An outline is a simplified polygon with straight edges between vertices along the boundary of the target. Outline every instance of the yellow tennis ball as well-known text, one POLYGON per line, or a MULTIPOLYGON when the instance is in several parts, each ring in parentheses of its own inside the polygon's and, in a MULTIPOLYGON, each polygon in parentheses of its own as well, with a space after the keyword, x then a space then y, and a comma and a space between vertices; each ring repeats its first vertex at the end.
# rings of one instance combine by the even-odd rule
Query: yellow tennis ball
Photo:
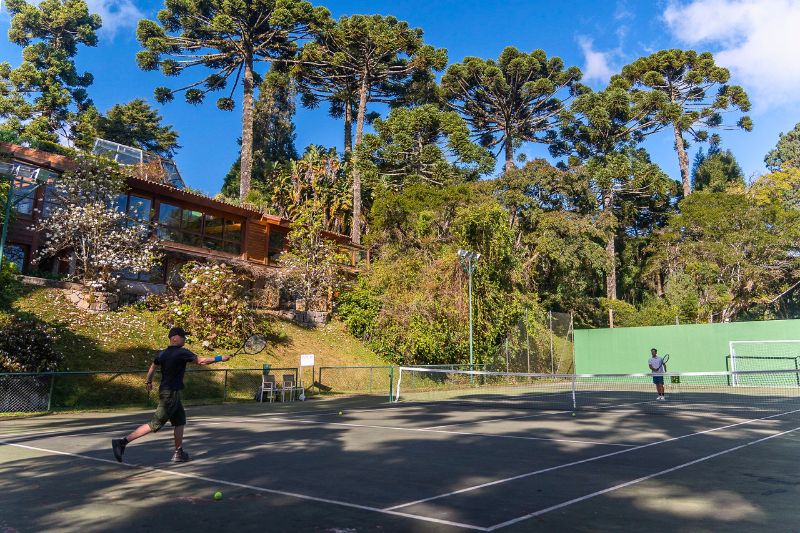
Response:
POLYGON ((572 415, 574 418, 576 415, 576 413, 573 412, 572 415))
POLYGON ((214 500, 218 501, 223 499, 223 494, 221 491, 217 491, 214 495, 214 500))
POLYGON ((344 414, 343 413, 342 411, 338 411, 340 412, 338 413, 340 416, 344 414))

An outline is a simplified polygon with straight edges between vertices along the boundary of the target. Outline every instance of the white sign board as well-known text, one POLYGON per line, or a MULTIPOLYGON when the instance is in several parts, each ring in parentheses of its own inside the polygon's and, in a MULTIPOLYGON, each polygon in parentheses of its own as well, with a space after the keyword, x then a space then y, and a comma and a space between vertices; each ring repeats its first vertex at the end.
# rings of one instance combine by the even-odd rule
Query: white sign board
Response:
POLYGON ((302 367, 315 366, 315 355, 313 354, 301 354, 300 359, 300 366, 302 367))

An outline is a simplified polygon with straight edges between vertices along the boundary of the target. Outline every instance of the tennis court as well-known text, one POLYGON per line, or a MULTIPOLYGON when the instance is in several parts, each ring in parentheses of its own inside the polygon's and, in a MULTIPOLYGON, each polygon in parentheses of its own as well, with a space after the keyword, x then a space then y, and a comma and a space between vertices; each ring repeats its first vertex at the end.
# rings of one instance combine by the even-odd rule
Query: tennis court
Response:
MULTIPOLYGON (((593 388, 598 401, 584 400, 577 410, 546 404, 534 410, 516 403, 521 394, 487 387, 486 377, 466 375, 469 389, 483 387, 482 396, 457 395, 450 386, 445 400, 390 403, 384 398, 339 397, 283 404, 235 404, 189 407, 185 446, 193 461, 183 464, 170 464, 172 432, 168 428, 129 445, 122 466, 114 460, 108 442, 149 419, 150 411, 68 414, 0 421, 0 527, 3 531, 168 529, 178 531, 219 529, 249 531, 507 531, 596 530, 713 531, 792 530, 800 525, 797 510, 800 482, 796 458, 800 444, 800 398, 796 389, 781 384, 782 394, 756 386, 723 393, 715 387, 683 389, 668 383, 666 403, 629 384, 593 388), (214 491, 224 492, 223 501, 212 501, 214 491)), ((592 396, 586 385, 577 395, 592 396)), ((529 395, 562 393, 549 390, 529 395)), ((431 378, 441 388, 441 376, 431 378)))

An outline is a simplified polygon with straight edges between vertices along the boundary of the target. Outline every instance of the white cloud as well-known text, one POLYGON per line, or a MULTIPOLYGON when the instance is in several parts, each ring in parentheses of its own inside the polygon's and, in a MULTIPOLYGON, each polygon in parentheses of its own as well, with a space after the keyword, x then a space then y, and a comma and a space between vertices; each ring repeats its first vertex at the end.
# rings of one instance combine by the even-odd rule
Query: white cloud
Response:
MULTIPOLYGON (((103 37, 113 40, 119 30, 128 29, 135 30, 139 19, 145 18, 144 14, 133 2, 133 0, 86 0, 90 13, 101 15, 102 22, 102 26, 99 32, 103 37)), ((3 7, 4 1, 0 0, 0 19, 9 17, 7 12, 3 7)), ((37 5, 42 1, 40 0, 27 0, 30 2, 37 5)))
POLYGON ((86 0, 91 13, 95 13, 100 15, 102 19, 102 27, 99 31, 109 38, 113 39, 119 30, 131 29, 135 29, 139 19, 144 18, 144 15, 133 2, 132 0, 86 0))
POLYGON ((800 102, 800 54, 800 0, 692 0, 687 3, 674 3, 668 6, 664 13, 664 18, 670 30, 678 40, 693 47, 710 49, 714 53, 717 63, 730 69, 732 74, 732 83, 740 84, 748 91, 755 106, 762 109, 782 104, 800 102))
POLYGON ((610 65, 610 58, 613 52, 602 52, 594 49, 592 40, 586 37, 578 37, 578 43, 584 56, 583 81, 588 82, 593 82, 606 83, 614 73, 614 69, 610 65))

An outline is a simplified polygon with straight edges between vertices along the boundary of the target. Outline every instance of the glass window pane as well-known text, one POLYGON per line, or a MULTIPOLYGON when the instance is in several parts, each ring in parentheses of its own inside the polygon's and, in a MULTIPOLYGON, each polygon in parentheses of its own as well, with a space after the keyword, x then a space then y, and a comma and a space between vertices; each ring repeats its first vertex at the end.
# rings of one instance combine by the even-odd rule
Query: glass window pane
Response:
POLYGON ((51 214, 53 210, 57 205, 57 195, 54 183, 48 183, 44 189, 43 204, 41 210, 41 218, 48 218, 51 214))
POLYGON ((224 220, 221 218, 206 214, 205 217, 205 229, 204 234, 209 237, 216 238, 222 238, 224 225, 224 220))
POLYGON ((230 242, 226 241, 223 246, 223 251, 236 255, 241 255, 241 247, 239 243, 230 242))
POLYGON ((14 193, 12 201, 15 209, 17 213, 29 215, 33 212, 33 203, 36 186, 34 183, 29 182, 21 183, 17 181, 14 188, 14 193))
POLYGON ((285 244, 285 240, 286 234, 280 231, 276 231, 273 227, 270 232, 269 239, 269 250, 271 254, 274 250, 278 252, 283 251, 285 244))
POLYGON ((127 207, 128 198, 127 194, 122 194, 118 196, 114 205, 115 209, 125 214, 127 207))
POLYGON ((22 272, 26 257, 27 247, 25 246, 14 244, 7 244, 4 249, 4 259, 10 263, 15 265, 17 272, 22 272))
POLYGON ((241 242, 242 223, 229 220, 225 220, 225 241, 241 242))
POLYGON ((181 232, 180 237, 180 242, 189 245, 198 247, 202 247, 202 236, 190 233, 181 232))
POLYGON ((199 234, 202 232, 202 224, 203 214, 202 212, 185 209, 187 210, 183 210, 183 220, 182 227, 184 230, 193 232, 199 234))
POLYGON ((159 222, 160 224, 172 227, 180 227, 181 213, 182 210, 179 207, 164 203, 161 203, 159 207, 159 222))
POLYGON ((150 218, 151 204, 151 199, 131 195, 128 205, 128 214, 131 219, 141 222, 149 222, 150 218))
POLYGON ((164 240, 176 242, 180 242, 181 235, 179 230, 172 228, 164 226, 160 226, 158 230, 158 237, 164 240))
POLYGON ((206 237, 203 242, 204 242, 204 247, 211 250, 222 250, 222 240, 206 237))

